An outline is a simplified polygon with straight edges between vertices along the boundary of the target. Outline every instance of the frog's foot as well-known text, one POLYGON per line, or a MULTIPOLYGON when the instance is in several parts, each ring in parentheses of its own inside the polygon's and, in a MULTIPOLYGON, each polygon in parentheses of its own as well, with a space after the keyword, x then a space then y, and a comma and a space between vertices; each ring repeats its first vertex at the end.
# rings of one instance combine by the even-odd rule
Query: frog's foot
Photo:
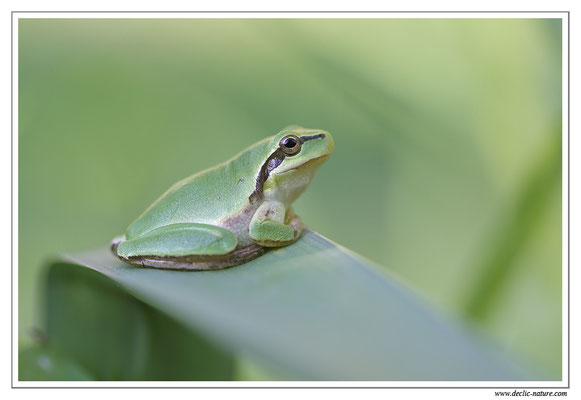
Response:
POLYGON ((284 207, 279 203, 272 202, 261 205, 252 219, 249 228, 251 237, 258 245, 268 247, 282 247, 293 243, 299 238, 303 230, 303 226, 299 217, 289 208, 285 214, 284 207))
POLYGON ((304 228, 304 227, 301 220, 299 216, 295 214, 291 207, 289 208, 286 213, 285 218, 285 224, 287 224, 293 227, 295 232, 296 237, 298 238, 302 232, 304 228))
POLYGON ((231 231, 217 226, 193 223, 180 223, 166 226, 153 230, 142 236, 128 240, 123 240, 119 242, 113 241, 112 248, 114 252, 122 261, 138 267, 146 267, 179 270, 202 270, 221 269, 241 264, 251 260, 263 254, 264 250, 261 246, 253 245, 242 248, 237 248, 237 239, 231 231))

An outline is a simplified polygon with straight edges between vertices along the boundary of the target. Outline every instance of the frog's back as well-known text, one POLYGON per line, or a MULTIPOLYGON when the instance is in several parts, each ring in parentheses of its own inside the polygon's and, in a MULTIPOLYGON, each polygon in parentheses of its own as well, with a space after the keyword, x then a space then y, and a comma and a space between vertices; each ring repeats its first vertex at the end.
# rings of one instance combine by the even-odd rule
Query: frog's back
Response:
POLYGON ((259 170, 263 162, 268 156, 268 138, 247 149, 236 157, 225 163, 187 178, 175 184, 158 199, 133 223, 128 228, 126 234, 127 239, 135 238, 154 229, 164 226, 177 223, 201 223, 215 225, 220 221, 238 213, 245 209, 249 204, 249 197, 256 188, 256 179, 255 172, 259 170))

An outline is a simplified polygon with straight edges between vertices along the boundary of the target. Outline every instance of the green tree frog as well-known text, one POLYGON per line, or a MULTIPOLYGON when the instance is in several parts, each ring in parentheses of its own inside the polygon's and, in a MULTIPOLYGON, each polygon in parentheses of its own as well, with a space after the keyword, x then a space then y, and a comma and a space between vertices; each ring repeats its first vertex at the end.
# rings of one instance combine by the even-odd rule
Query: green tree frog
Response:
POLYGON ((210 169, 200 172, 173 185, 129 226, 124 235, 113 240, 112 250, 121 260, 134 266, 178 270, 208 270, 226 268, 247 262, 263 254, 266 248, 286 246, 293 243, 300 237, 303 227, 301 220, 292 210, 291 205, 305 190, 312 181, 319 167, 329 158, 334 146, 332 136, 326 131, 292 126, 251 146, 228 161, 210 169))

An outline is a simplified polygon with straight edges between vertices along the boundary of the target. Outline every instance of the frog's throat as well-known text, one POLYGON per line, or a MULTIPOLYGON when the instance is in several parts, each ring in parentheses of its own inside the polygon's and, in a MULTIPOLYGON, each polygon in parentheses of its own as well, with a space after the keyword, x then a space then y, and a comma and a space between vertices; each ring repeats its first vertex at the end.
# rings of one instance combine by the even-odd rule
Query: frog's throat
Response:
POLYGON ((329 158, 330 154, 326 154, 315 158, 313 158, 301 164, 285 170, 277 170, 276 174, 281 175, 294 170, 303 169, 306 167, 321 163, 321 161, 324 161, 329 158))
MULTIPOLYGON (((286 154, 278 147, 266 160, 263 164, 257 177, 255 189, 249 197, 249 201, 251 204, 255 204, 263 199, 263 195, 264 185, 270 174, 274 170, 282 163, 286 156, 286 154)), ((315 139, 322 139, 326 137, 324 133, 308 136, 304 136, 298 137, 302 145, 307 141, 315 139)))

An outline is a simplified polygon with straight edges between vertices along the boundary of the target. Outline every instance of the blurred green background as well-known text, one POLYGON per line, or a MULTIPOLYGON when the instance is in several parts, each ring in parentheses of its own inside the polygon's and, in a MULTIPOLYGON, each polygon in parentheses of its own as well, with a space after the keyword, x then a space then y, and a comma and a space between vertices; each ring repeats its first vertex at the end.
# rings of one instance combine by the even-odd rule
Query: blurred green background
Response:
POLYGON ((294 208, 312 229, 378 263, 403 278, 415 292, 443 312, 466 321, 536 365, 556 373, 561 371, 561 21, 557 19, 21 19, 19 23, 19 219, 19 343, 30 343, 32 329, 40 324, 42 265, 53 254, 106 245, 174 182, 229 158, 246 147, 291 123, 328 130, 335 136, 335 152, 294 208))

